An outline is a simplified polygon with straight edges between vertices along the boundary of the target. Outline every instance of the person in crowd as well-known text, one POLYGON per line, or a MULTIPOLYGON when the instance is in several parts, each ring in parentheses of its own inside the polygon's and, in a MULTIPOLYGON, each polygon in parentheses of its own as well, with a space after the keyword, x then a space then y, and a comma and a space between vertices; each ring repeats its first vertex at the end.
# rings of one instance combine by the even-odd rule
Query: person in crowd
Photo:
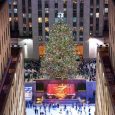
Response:
POLYGON ((37 112, 35 107, 35 111, 34 109, 36 115, 37 112))
POLYGON ((64 105, 64 112, 66 109, 66 105, 64 105))

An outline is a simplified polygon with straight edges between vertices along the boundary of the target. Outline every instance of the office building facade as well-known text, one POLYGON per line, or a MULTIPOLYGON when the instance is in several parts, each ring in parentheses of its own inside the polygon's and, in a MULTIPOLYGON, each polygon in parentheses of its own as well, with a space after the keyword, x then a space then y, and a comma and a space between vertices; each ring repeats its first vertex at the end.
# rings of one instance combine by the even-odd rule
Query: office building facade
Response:
POLYGON ((97 58, 97 76, 96 80, 97 84, 96 89, 96 115, 115 115, 115 108, 114 110, 115 102, 115 54, 115 42, 114 44, 115 36, 114 38, 115 30, 115 0, 109 0, 109 41, 108 45, 102 46, 101 45, 98 49, 97 58))
POLYGON ((1 5, 0 6, 1 6, 0 13, 0 81, 2 78, 2 72, 4 72, 5 65, 7 64, 7 61, 10 56, 10 32, 9 28, 10 26, 8 20, 8 9, 6 8, 8 8, 7 4, 4 4, 4 8, 1 1, 1 5))
POLYGON ((7 0, 0 0, 0 115, 25 115, 25 101, 24 96, 24 84, 23 61, 23 56, 22 49, 19 47, 11 47, 10 42, 10 26, 9 21, 8 8, 8 4, 7 0))
POLYGON ((115 12, 114 14, 115 8, 115 0, 110 0, 109 5, 109 13, 110 11, 109 16, 109 36, 110 50, 110 54, 113 66, 114 70, 115 73, 115 49, 114 51, 115 47, 115 34, 114 36, 115 32, 115 12))
POLYGON ((97 61, 97 65, 96 74, 97 72, 96 81, 96 111, 96 115, 114 115, 115 113, 114 104, 115 106, 115 89, 114 91, 115 87, 115 78, 110 58, 109 51, 109 47, 107 46, 103 46, 98 47, 98 54, 97 61))
POLYGON ((73 39, 77 45, 79 54, 84 56, 85 58, 90 57, 89 52, 89 44, 88 40, 93 36, 97 37, 98 36, 102 37, 103 35, 104 28, 107 28, 108 14, 108 0, 100 0, 102 1, 96 0, 25 0, 10 0, 9 5, 10 7, 9 11, 10 15, 9 22, 10 20, 12 30, 15 30, 15 25, 17 28, 20 36, 32 37, 33 38, 33 42, 34 56, 38 58, 40 54, 39 53, 39 46, 44 44, 48 41, 49 31, 53 24, 57 22, 58 20, 57 16, 58 16, 59 11, 60 12, 64 13, 64 20, 70 27, 73 32, 73 39))

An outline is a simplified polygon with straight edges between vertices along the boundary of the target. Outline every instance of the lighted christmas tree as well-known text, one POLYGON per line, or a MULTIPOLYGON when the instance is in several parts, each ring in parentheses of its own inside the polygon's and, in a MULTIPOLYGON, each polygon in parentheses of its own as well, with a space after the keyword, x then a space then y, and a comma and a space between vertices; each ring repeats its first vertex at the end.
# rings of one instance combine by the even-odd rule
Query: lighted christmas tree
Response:
POLYGON ((46 74, 50 79, 54 79, 59 78, 63 80, 64 79, 72 78, 72 76, 75 76, 77 72, 78 61, 77 63, 76 60, 77 57, 74 50, 75 46, 75 44, 73 40, 72 33, 71 29, 66 24, 61 21, 53 25, 49 33, 49 40, 46 44, 46 50, 44 58, 41 61, 41 70, 42 74, 46 74))

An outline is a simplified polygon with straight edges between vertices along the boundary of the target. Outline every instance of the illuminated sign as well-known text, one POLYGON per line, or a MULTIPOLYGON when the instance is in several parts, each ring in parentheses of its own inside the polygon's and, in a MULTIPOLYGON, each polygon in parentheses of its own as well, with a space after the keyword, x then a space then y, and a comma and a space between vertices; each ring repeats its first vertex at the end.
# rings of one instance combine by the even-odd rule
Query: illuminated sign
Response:
POLYGON ((75 95, 75 89, 74 84, 48 84, 48 90, 47 94, 49 95, 53 95, 57 97, 58 99, 62 99, 66 97, 68 95, 75 95))
POLYGON ((25 100, 32 100, 32 87, 25 87, 25 100))

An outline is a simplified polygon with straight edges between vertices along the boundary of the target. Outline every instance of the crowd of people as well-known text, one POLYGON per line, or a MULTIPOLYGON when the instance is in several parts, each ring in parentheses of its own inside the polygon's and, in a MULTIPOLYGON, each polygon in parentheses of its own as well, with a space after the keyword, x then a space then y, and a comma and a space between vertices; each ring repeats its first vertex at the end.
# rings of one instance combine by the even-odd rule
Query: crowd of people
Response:
POLYGON ((38 60, 28 59, 27 61, 27 58, 24 62, 24 74, 25 80, 30 81, 32 78, 32 80, 35 79, 39 78, 40 70, 40 60, 38 60))
POLYGON ((57 112, 58 114, 59 115, 76 115, 74 114, 81 115, 94 115, 94 109, 92 113, 92 111, 90 105, 82 104, 75 103, 70 105, 71 104, 67 105, 69 104, 62 104, 64 105, 60 104, 56 103, 58 104, 54 103, 56 104, 42 104, 36 105, 38 104, 34 105, 33 103, 33 107, 29 102, 27 107, 26 105, 27 110, 28 109, 29 109, 31 108, 34 112, 35 115, 56 115, 57 112), (56 112, 53 112, 54 111, 56 112))
MULTIPOLYGON (((77 74, 76 78, 82 78, 91 81, 95 81, 96 79, 96 59, 91 59, 87 58, 89 59, 83 59, 81 60, 79 65, 78 68, 78 76, 77 74)), ((40 60, 36 60, 30 59, 29 60, 25 60, 24 65, 24 72, 25 80, 28 81, 36 79, 39 79, 41 77, 40 74, 40 69, 41 65, 40 60)))
POLYGON ((85 77, 85 79, 87 79, 91 81, 95 81, 96 79, 96 59, 91 59, 87 58, 89 59, 83 59, 79 65, 78 70, 79 68, 79 74, 81 77, 85 77))

